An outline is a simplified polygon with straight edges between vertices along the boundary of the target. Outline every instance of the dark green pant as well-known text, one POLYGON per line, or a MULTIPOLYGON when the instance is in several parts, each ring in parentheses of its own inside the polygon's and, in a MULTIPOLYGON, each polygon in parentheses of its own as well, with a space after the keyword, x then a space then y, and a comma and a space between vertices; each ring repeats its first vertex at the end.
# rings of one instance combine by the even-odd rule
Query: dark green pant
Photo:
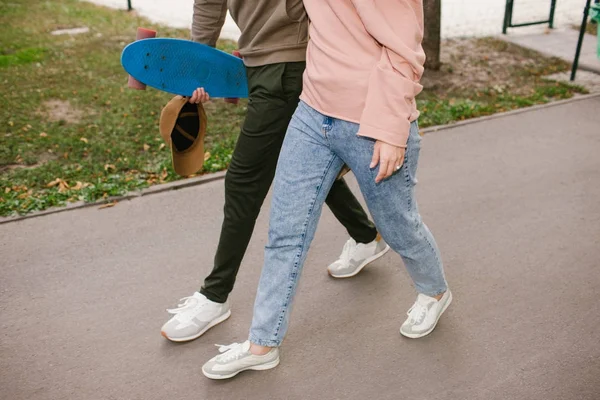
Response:
MULTIPOLYGON (((221 303, 225 302, 234 285, 237 273, 251 237, 260 210, 274 177, 278 157, 288 125, 299 101, 299 96, 302 90, 302 76, 305 66, 304 62, 274 64, 258 67, 247 68, 249 91, 249 100, 247 114, 225 178, 225 195, 224 218, 219 242, 214 261, 214 267, 200 291, 210 300, 221 303)), ((327 198, 327 204, 337 218, 356 242, 365 243, 373 241, 378 233, 363 209, 343 179, 334 184, 327 198)))

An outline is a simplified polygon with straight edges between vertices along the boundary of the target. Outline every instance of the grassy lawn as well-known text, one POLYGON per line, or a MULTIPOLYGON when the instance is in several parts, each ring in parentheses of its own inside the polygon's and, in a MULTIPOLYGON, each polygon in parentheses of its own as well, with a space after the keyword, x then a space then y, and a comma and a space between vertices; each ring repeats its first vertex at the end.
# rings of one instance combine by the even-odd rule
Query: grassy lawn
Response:
MULTIPOLYGON (((91 201, 122 194, 154 184, 180 179, 171 169, 169 153, 158 134, 158 115, 172 95, 153 90, 135 91, 126 89, 127 77, 120 64, 121 49, 133 39, 138 25, 158 29, 160 36, 188 38, 189 32, 154 25, 134 14, 102 8, 74 0, 12 0, 0 3, 0 182, 0 216, 23 214, 76 201, 91 201), (89 26, 90 32, 74 36, 54 36, 49 33, 57 29, 89 26)), ((488 49, 498 54, 516 54, 524 61, 511 66, 513 79, 506 84, 488 83, 471 86, 471 73, 459 65, 461 58, 447 60, 442 71, 432 81, 419 99, 422 112, 421 127, 465 119, 571 96, 582 89, 541 79, 544 74, 564 70, 568 67, 560 61, 529 54, 520 54, 518 49, 494 40, 474 41, 470 44, 488 49)), ((207 105, 209 123, 204 172, 214 172, 227 167, 239 128, 245 113, 245 101, 235 106, 216 101, 207 105)), ((494 59, 480 52, 473 53, 479 71, 495 71, 494 59)), ((234 43, 222 42, 220 48, 232 51, 234 43)))

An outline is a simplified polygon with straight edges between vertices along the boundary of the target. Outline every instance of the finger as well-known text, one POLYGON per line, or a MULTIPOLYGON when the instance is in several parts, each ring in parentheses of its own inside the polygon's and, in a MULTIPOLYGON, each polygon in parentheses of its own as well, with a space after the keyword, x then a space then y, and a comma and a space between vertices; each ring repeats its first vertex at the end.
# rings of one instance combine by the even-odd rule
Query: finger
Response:
POLYGON ((388 168, 388 164, 389 164, 388 160, 380 160, 379 165, 379 170, 375 180, 376 183, 378 183, 385 179, 388 168))
POLYGON ((196 91, 198 91, 198 94, 197 103, 199 103, 203 102, 204 96, 205 98, 206 93, 204 89, 205 88, 200 88, 196 91))
POLYGON ((404 161, 405 155, 405 151, 407 151, 403 148, 401 148, 398 155, 398 159, 396 163, 397 167, 397 169, 400 169, 402 166, 404 161))
POLYGON ((380 155, 379 152, 379 146, 376 144, 375 144, 373 152, 373 154, 370 166, 371 169, 376 167, 379 162, 380 155))
POLYGON ((400 169, 401 169, 401 168, 403 164, 404 159, 403 157, 399 159, 396 163, 396 171, 400 169))
POLYGON ((388 169, 385 178, 387 178, 393 175, 393 174, 396 170, 397 165, 398 161, 394 159, 395 160, 391 160, 388 164, 388 169))
POLYGON ((198 89, 196 89, 193 93, 191 98, 190 101, 192 103, 197 103, 199 95, 198 89))
POLYGON ((194 104, 195 102, 194 96, 196 95, 196 94, 195 90, 190 97, 189 96, 188 102, 194 104))

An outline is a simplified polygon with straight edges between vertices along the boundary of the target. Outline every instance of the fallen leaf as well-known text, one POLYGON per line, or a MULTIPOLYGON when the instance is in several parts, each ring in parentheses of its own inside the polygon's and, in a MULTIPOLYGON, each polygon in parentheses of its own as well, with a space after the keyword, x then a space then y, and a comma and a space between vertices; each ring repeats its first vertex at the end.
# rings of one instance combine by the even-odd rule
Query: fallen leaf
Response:
POLYGON ((43 132, 41 134, 40 132, 40 137, 47 137, 48 136, 47 133, 43 132))
POLYGON ((211 156, 210 152, 205 152, 204 157, 204 161, 207 161, 211 156))
POLYGON ((8 122, 9 126, 12 126, 10 127, 14 126, 14 122, 13 121, 10 121, 8 122))
POLYGON ((106 164, 104 167, 105 170, 108 171, 110 169, 114 171, 115 169, 116 171, 116 169, 115 165, 111 164, 106 164))
POLYGON ((58 185, 60 182, 60 178, 57 178, 53 181, 48 183, 47 186, 48 187, 52 187, 58 185))
POLYGON ((161 149, 165 148, 166 144, 164 143, 163 143, 159 146, 159 150, 163 150, 161 149))
POLYGON ((69 190, 69 186, 66 181, 65 181, 61 179, 59 183, 59 192, 61 192, 61 193, 66 191, 69 190))
POLYGON ((83 188, 84 187, 82 182, 78 181, 77 181, 76 185, 71 189, 74 190, 79 190, 83 188))
POLYGON ((63 157, 64 159, 68 159, 69 153, 67 152, 66 151, 63 155, 63 157))
POLYGON ((11 190, 11 188, 7 187, 5 189, 5 193, 9 193, 11 190))
POLYGON ((117 201, 112 202, 101 205, 100 207, 97 208, 99 209, 103 209, 113 207, 117 204, 117 201))
POLYGON ((150 148, 151 147, 147 144, 144 144, 143 147, 144 151, 148 151, 150 148))
POLYGON ((80 138, 80 140, 81 141, 87 144, 88 143, 88 139, 84 137, 80 138))

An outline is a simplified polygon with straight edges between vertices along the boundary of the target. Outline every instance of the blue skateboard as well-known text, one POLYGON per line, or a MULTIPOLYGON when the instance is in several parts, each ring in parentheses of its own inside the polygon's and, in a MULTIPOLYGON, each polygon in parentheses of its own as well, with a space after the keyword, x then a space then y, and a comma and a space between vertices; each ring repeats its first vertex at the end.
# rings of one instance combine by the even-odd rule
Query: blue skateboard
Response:
POLYGON ((239 58, 211 47, 187 40, 166 38, 150 38, 136 41, 126 46, 121 57, 121 62, 124 68, 130 75, 141 83, 169 93, 190 97, 195 89, 203 87, 212 98, 248 98, 248 90, 245 67, 243 61, 239 58))

